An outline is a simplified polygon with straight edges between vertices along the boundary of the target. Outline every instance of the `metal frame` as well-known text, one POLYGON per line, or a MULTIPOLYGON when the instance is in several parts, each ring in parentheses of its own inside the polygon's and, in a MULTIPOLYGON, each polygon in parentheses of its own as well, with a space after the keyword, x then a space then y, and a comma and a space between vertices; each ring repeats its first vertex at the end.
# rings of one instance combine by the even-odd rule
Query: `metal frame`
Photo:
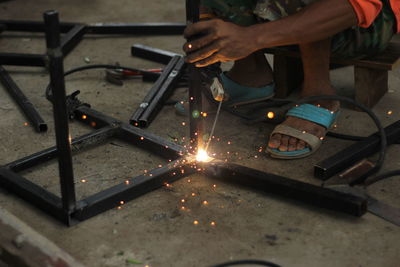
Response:
MULTIPOLYGON (((201 116, 191 116, 191 150, 187 151, 182 147, 148 132, 101 113, 80 102, 75 95, 66 96, 63 75, 63 67, 62 42, 59 37, 61 27, 58 22, 58 13, 54 11, 49 11, 44 14, 51 84, 53 99, 56 134, 56 146, 15 161, 0 167, 0 185, 68 225, 80 222, 158 188, 194 173, 201 169, 205 170, 205 174, 225 179, 230 182, 236 182, 258 190, 275 193, 281 196, 298 200, 305 203, 357 216, 363 215, 366 211, 367 199, 308 184, 302 182, 237 165, 214 161, 202 165, 198 168, 199 163, 192 160, 193 156, 187 152, 196 152, 197 144, 201 145, 202 121, 201 116), (117 138, 138 147, 154 153, 170 161, 167 165, 131 179, 81 200, 76 200, 75 193, 73 169, 71 157, 72 153, 81 151, 85 148, 101 144, 111 137, 117 138), (60 176, 61 198, 23 177, 17 173, 54 159, 58 159, 60 176), (71 141, 68 128, 68 115, 73 112, 75 119, 96 129, 92 132, 71 141), (66 102, 74 104, 67 107, 66 102)), ((189 71, 192 78, 190 83, 191 111, 202 111, 202 96, 199 92, 198 81, 201 70, 192 66, 189 71)))

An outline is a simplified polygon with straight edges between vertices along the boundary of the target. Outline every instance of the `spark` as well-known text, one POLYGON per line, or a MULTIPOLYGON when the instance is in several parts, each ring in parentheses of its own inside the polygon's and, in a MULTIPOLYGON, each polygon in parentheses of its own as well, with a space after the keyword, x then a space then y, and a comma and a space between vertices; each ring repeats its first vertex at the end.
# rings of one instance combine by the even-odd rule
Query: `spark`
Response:
POLYGON ((184 122, 182 122, 182 126, 185 126, 187 124, 184 122))
POLYGON ((184 203, 187 201, 185 199, 181 199, 181 202, 184 203))
POLYGON ((185 210, 186 209, 184 205, 183 207, 182 205, 181 210, 185 210))
POLYGON ((209 115, 205 112, 203 112, 202 115, 203 117, 207 117, 209 115))
POLYGON ((194 193, 191 194, 192 198, 193 197, 197 195, 194 193))
POLYGON ((188 44, 188 48, 191 49, 192 49, 193 45, 192 47, 192 44, 188 44))
POLYGON ((85 120, 87 119, 87 115, 82 115, 82 119, 85 120))
POLYGON ((171 187, 172 186, 168 183, 165 183, 166 188, 167 187, 171 187))
POLYGON ((123 208, 120 206, 118 206, 117 209, 120 210, 123 208))
POLYGON ((231 145, 231 142, 229 141, 226 143, 229 145, 231 145))
POLYGON ((216 224, 213 220, 210 224, 212 226, 216 226, 216 224))
POLYGON ((88 181, 84 179, 81 180, 82 183, 86 183, 88 181))
POLYGON ((321 142, 323 139, 324 141, 324 137, 320 137, 321 142))
POLYGON ((129 179, 128 181, 127 179, 125 182, 126 185, 129 185, 130 183, 129 179))
POLYGON ((268 112, 267 114, 267 118, 272 119, 276 116, 275 115, 274 112, 268 112))
POLYGON ((96 125, 96 122, 91 122, 91 125, 92 127, 96 127, 97 123, 96 125))
POLYGON ((198 152, 196 156, 196 160, 200 162, 208 162, 212 160, 213 159, 209 157, 206 151, 202 149, 198 149, 198 152))
POLYGON ((124 205, 126 203, 123 201, 118 202, 121 204, 119 205, 124 205))
POLYGON ((143 142, 144 138, 143 136, 139 138, 141 139, 139 140, 142 140, 143 142))
POLYGON ((386 113, 389 115, 392 115, 393 113, 394 112, 390 110, 386 113))
POLYGON ((198 225, 199 223, 196 219, 193 223, 194 225, 198 225))
POLYGON ((214 183, 213 188, 216 188, 218 186, 215 184, 214 183))
POLYGON ((191 181, 192 180, 188 179, 187 182, 190 183, 191 181))
POLYGON ((28 126, 29 125, 27 121, 26 123, 25 121, 24 126, 28 126))
POLYGON ((206 201, 203 201, 204 206, 205 205, 208 205, 209 204, 208 201, 204 200, 206 201))

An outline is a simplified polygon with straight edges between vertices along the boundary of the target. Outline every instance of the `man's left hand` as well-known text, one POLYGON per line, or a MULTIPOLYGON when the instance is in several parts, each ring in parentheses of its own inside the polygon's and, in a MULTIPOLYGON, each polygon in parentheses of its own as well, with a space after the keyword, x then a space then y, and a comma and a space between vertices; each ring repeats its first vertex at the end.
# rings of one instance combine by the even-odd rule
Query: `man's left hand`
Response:
POLYGON ((255 38, 249 30, 249 28, 238 26, 232 23, 223 21, 219 19, 213 19, 211 20, 203 21, 190 25, 185 29, 184 34, 185 38, 189 38, 196 35, 200 35, 202 36, 190 42, 185 43, 183 50, 187 53, 186 62, 193 63, 198 67, 204 67, 217 62, 224 62, 237 60, 245 57, 258 50, 255 46, 255 38))

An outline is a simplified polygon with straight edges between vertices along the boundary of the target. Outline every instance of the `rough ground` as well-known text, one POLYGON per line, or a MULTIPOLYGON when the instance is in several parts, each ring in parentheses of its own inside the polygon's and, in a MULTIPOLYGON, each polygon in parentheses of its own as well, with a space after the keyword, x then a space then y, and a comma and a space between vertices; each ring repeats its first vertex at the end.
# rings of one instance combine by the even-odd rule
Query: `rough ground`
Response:
MULTIPOLYGON (((384 266, 391 267, 399 266, 400 228, 369 214, 356 218, 245 190, 236 186, 220 183, 200 174, 177 182, 170 188, 160 189, 124 205, 121 210, 111 210, 73 227, 68 228, 8 192, 0 190, 0 205, 16 215, 88 266, 132 266, 126 259, 133 259, 153 267, 190 266, 202 267, 230 260, 248 258, 269 260, 284 266, 384 266), (184 197, 186 210, 180 210, 184 197), (201 204, 206 199, 209 205, 201 204), (217 226, 209 225, 213 220, 217 226), (198 226, 192 223, 198 219, 198 226)), ((59 9, 62 21, 96 22, 184 22, 184 1, 163 1, 159 0, 139 1, 116 0, 76 1, 28 1, 16 0, 0 3, 0 19, 41 19, 41 12, 50 9, 59 9)), ((211 147, 218 153, 222 153, 231 160, 255 168, 315 184, 321 183, 313 177, 313 164, 351 143, 329 137, 320 151, 308 159, 287 162, 272 159, 257 151, 263 145, 273 126, 266 124, 246 126, 239 118, 223 113, 216 134, 221 140, 211 147)), ((53 145, 54 139, 51 107, 44 97, 44 89, 48 82, 46 70, 39 68, 7 67, 15 80, 36 106, 50 126, 46 134, 37 134, 29 127, 24 126, 25 119, 5 90, 0 89, 0 165, 53 145)), ((163 163, 162 159, 118 141, 111 141, 100 147, 86 151, 74 156, 76 183, 79 199, 163 163)), ((152 84, 133 80, 120 87, 106 83, 101 70, 81 72, 66 79, 69 92, 78 89, 82 91, 80 98, 99 110, 126 122, 152 84)), ((141 67, 159 67, 154 63, 130 57, 130 47, 134 42, 179 52, 183 41, 180 36, 160 37, 110 37, 89 36, 66 58, 65 69, 87 64, 84 59, 89 58, 91 63, 119 63, 123 65, 141 67)), ((390 91, 374 109, 385 126, 399 119, 400 109, 400 71, 390 72, 390 91), (387 110, 393 110, 393 115, 387 115, 387 110)), ((32 35, 3 33, 0 37, 0 51, 15 52, 44 52, 44 42, 41 34, 32 35)), ((189 130, 181 125, 186 119, 175 115, 172 107, 166 107, 148 130, 166 138, 183 138, 189 130)), ((345 109, 339 121, 337 132, 366 135, 376 131, 365 114, 345 109)), ((53 163, 28 171, 24 175, 59 195, 57 164, 53 163)), ((368 190, 373 196, 400 208, 400 180, 394 178, 374 185, 368 190)), ((352 68, 345 68, 332 72, 333 83, 344 95, 351 95, 353 79, 352 68)), ((392 146, 389 150, 384 170, 400 169, 400 146, 392 146)), ((91 130, 73 121, 70 128, 74 137, 91 130)), ((185 96, 186 88, 181 88, 173 98, 178 100, 185 96)))

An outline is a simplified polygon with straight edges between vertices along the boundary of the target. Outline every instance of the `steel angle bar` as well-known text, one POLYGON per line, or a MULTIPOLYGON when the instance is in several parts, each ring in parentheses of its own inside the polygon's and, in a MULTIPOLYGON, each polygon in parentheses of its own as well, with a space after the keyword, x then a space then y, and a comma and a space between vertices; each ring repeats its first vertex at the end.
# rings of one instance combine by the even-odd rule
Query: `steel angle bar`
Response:
POLYGON ((153 98, 154 98, 164 83, 170 76, 172 71, 174 70, 177 63, 181 57, 177 56, 175 56, 168 64, 163 71, 161 75, 157 80, 156 82, 151 88, 144 98, 142 102, 138 108, 136 110, 132 116, 129 121, 132 125, 136 126, 143 127, 140 123, 140 119, 143 114, 148 107, 153 98))
POLYGON ((134 23, 130 24, 122 23, 95 23, 87 25, 87 32, 91 34, 124 34, 147 35, 178 35, 182 34, 185 28, 185 24, 179 23, 134 23))
POLYGON ((131 48, 131 55, 137 57, 144 59, 150 60, 158 63, 167 64, 171 61, 173 57, 178 56, 182 56, 182 55, 168 51, 144 45, 138 44, 134 44, 131 48))
MULTIPOLYGON (((85 135, 79 137, 72 140, 71 145, 73 153, 76 153, 87 148, 100 144, 104 142, 108 139, 116 135, 119 129, 111 126, 106 126, 85 135)), ((57 158, 57 147, 54 146, 45 150, 38 152, 26 157, 17 160, 6 165, 6 167, 15 172, 20 172, 51 160, 57 158)))
POLYGON ((0 65, 0 81, 1 83, 19 106, 25 115, 37 132, 43 132, 47 131, 47 125, 42 118, 34 106, 25 95, 18 86, 5 69, 0 65))
POLYGON ((83 37, 86 32, 86 26, 84 25, 76 25, 64 36, 62 37, 61 44, 63 55, 65 56, 68 54, 79 44, 83 37))
POLYGON ((150 171, 145 175, 141 175, 134 178, 128 179, 122 183, 84 199, 78 203, 78 210, 72 214, 73 218, 80 221, 85 220, 98 214, 121 205, 129 201, 173 182, 183 177, 190 175, 197 171, 187 163, 189 162, 178 160, 170 163, 160 168, 150 171))
POLYGON ((47 65, 46 55, 38 54, 13 53, 0 53, 0 65, 4 65, 23 66, 44 67, 47 65))
POLYGON ((152 120, 155 118, 162 108, 175 89, 175 88, 181 77, 186 66, 183 57, 180 57, 175 66, 170 73, 159 89, 156 94, 142 114, 139 118, 139 123, 140 127, 148 127, 152 120))
POLYGON ((0 167, 0 185, 4 188, 13 193, 17 195, 28 202, 38 207, 47 213, 63 221, 66 221, 66 215, 61 208, 62 208, 62 203, 60 198, 41 187, 19 175, 4 167, 0 167))
POLYGON ((264 172, 235 164, 216 162, 205 165, 206 174, 210 175, 227 182, 239 184, 245 187, 268 193, 272 193, 276 195, 300 201, 307 204, 340 212, 356 216, 361 216, 367 212, 367 199, 365 198, 309 184, 284 177, 264 172))
MULTIPOLYGON (((326 180, 338 173, 342 171, 365 158, 370 156, 379 151, 380 147, 380 140, 379 133, 374 133, 364 140, 355 143, 346 148, 332 156, 318 163, 314 167, 314 176, 322 180, 326 180)), ((387 138, 388 145, 395 143, 400 139, 400 120, 390 125, 385 128, 385 131, 387 138)))

